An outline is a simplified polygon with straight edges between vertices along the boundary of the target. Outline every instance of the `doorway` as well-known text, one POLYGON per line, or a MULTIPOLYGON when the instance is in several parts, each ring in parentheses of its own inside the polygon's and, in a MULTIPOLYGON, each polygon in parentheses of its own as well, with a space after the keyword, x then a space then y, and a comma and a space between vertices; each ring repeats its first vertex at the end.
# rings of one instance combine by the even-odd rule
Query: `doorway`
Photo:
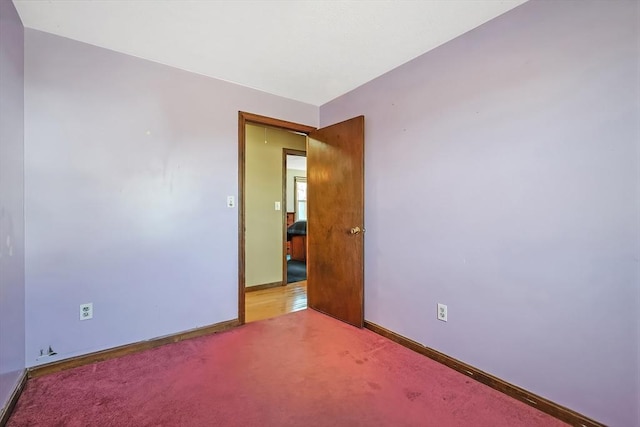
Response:
POLYGON ((283 274, 284 278, 283 282, 287 284, 306 281, 307 248, 306 241, 307 219, 307 195, 306 176, 307 170, 306 151, 283 149, 283 197, 286 207, 286 226, 283 239, 285 243, 283 255, 283 274))
MULTIPOLYGON (((238 198, 239 220, 239 320, 243 324, 246 320, 246 300, 255 301, 257 297, 269 291, 271 302, 265 304, 273 306, 273 300, 288 297, 281 294, 286 284, 286 260, 285 256, 286 218, 287 209, 285 179, 286 169, 284 151, 289 150, 294 154, 305 154, 306 146, 306 133, 312 128, 239 112, 239 193, 238 198)), ((301 302, 300 289, 287 295, 298 309, 301 302)), ((304 304, 306 308, 306 286, 304 292, 304 304)), ((261 301, 257 301, 258 306, 265 306, 261 301)))
POLYGON ((362 327, 364 322, 364 168, 364 116, 357 117, 319 129, 308 126, 243 112, 239 112, 238 129, 239 192, 238 196, 239 222, 239 241, 238 320, 241 325, 246 321, 245 297, 246 293, 247 215, 248 211, 245 201, 247 168, 245 138, 247 124, 264 125, 305 135, 308 161, 307 179, 308 193, 306 213, 309 219, 307 234, 308 306, 316 310, 357 327, 362 327))

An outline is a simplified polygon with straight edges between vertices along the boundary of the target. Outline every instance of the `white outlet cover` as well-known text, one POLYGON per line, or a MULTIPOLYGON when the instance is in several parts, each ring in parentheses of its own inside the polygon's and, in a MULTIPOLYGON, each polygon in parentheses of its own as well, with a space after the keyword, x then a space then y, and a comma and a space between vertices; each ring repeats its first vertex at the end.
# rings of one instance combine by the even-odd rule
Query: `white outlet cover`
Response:
POLYGON ((233 196, 227 196, 227 207, 231 208, 235 207, 235 197, 233 196))
POLYGON ((447 306, 444 304, 438 303, 437 306, 437 318, 442 321, 447 322, 447 306))
POLYGON ((93 318, 93 304, 91 303, 87 303, 85 304, 81 304, 80 307, 80 320, 88 320, 93 318))

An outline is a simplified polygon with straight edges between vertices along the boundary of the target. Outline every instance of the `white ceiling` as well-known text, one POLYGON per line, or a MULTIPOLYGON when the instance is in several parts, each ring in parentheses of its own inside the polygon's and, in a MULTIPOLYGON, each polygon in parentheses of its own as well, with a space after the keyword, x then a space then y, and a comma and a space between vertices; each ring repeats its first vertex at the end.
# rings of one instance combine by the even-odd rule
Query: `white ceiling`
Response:
POLYGON ((319 106, 456 37, 521 4, 527 0, 488 0, 356 1, 188 0, 13 0, 25 27, 32 28, 268 92, 319 106))

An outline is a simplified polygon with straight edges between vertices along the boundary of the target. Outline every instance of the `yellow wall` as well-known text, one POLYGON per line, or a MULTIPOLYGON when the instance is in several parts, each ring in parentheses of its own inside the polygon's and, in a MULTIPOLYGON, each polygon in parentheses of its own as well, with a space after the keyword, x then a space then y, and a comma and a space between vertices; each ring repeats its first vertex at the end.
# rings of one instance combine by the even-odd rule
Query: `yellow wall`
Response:
POLYGON ((265 127, 246 125, 245 212, 245 282, 247 287, 283 281, 282 269, 283 221, 282 217, 286 204, 282 197, 283 148, 306 150, 306 136, 266 127, 266 145, 265 141, 265 127), (277 200, 281 203, 281 211, 276 211, 274 205, 277 200))

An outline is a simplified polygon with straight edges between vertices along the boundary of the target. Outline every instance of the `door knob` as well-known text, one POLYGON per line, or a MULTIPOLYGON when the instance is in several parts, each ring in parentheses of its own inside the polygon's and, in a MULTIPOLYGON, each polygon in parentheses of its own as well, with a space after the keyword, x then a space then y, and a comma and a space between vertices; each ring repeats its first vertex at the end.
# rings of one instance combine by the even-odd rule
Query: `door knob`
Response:
POLYGON ((360 234, 362 230, 361 231, 360 227, 357 226, 352 228, 351 227, 350 234, 355 235, 356 235, 360 234))

